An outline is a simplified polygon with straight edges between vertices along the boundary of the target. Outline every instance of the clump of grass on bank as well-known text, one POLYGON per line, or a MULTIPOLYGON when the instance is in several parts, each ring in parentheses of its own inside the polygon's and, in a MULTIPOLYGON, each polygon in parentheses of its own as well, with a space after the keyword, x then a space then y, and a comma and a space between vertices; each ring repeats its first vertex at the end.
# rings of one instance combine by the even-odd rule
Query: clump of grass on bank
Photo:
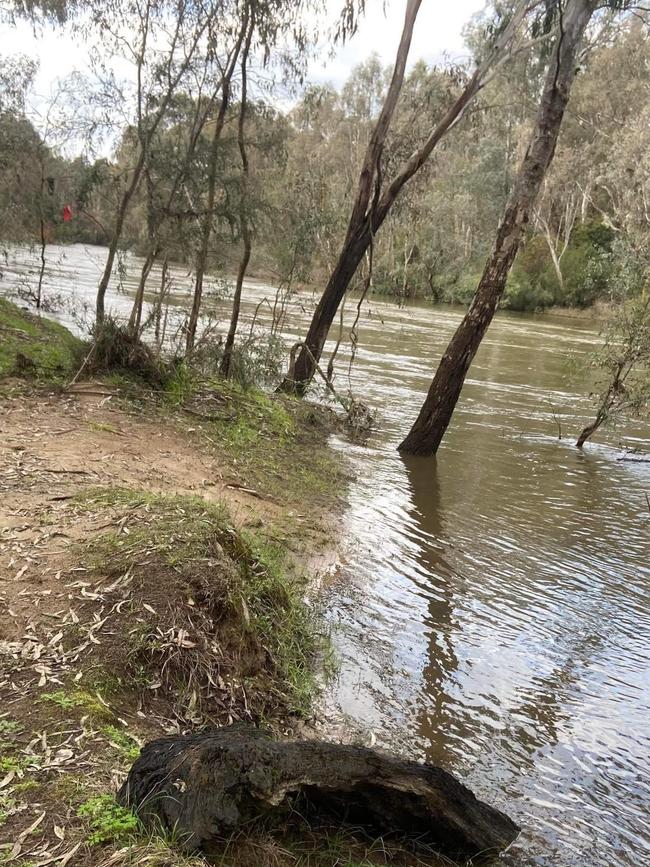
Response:
POLYGON ((166 383, 163 399, 168 409, 185 415, 188 426, 200 429, 210 446, 218 450, 248 485, 286 503, 294 503, 307 511, 320 504, 330 505, 346 484, 340 463, 327 444, 329 434, 339 426, 339 421, 332 410, 283 395, 272 394, 215 377, 197 376, 184 365, 180 364, 166 383))
POLYGON ((85 344, 61 324, 46 318, 25 311, 8 300, 0 298, 0 377, 15 376, 24 377, 41 383, 60 384, 75 373, 83 357, 85 344))
POLYGON ((137 334, 132 333, 127 326, 121 324, 111 316, 106 316, 101 324, 95 326, 92 336, 92 346, 86 365, 87 373, 122 373, 155 387, 163 387, 169 374, 169 366, 144 343, 137 334))
POLYGON ((128 507, 129 516, 121 531, 101 535, 86 546, 82 559, 95 577, 97 591, 113 610, 111 630, 95 650, 95 659, 104 670, 120 672, 121 688, 128 690, 135 683, 143 694, 168 702, 170 713, 182 719, 226 722, 235 719, 278 722, 307 712, 315 687, 313 664, 320 643, 303 597, 303 584, 291 571, 283 551, 274 543, 254 534, 244 535, 235 530, 225 509, 193 497, 155 495, 122 489, 102 489, 85 493, 80 500, 82 507, 91 510, 114 506, 128 507))

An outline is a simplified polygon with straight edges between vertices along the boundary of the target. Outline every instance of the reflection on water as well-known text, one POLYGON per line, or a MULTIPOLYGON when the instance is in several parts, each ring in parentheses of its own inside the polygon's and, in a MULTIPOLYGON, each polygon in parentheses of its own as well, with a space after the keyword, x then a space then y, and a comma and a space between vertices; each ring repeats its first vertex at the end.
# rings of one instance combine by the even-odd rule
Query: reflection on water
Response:
MULTIPOLYGON (((415 416, 439 355, 458 321, 458 311, 415 307, 403 309, 373 300, 364 307, 360 350, 351 380, 357 393, 381 412, 381 428, 365 446, 334 442, 349 455, 356 475, 345 520, 346 547, 341 579, 328 592, 327 606, 342 663, 340 675, 325 698, 330 720, 347 717, 373 732, 379 744, 433 761, 460 775, 480 795, 509 811, 525 829, 505 859, 512 865, 645 865, 650 863, 650 734, 647 721, 650 716, 650 516, 645 497, 650 488, 650 464, 621 462, 615 433, 580 454, 571 441, 589 415, 588 384, 579 379, 576 362, 597 343, 597 329, 589 322, 542 317, 500 315, 494 323, 475 362, 450 431, 437 458, 402 459, 394 449, 415 416)), ((104 251, 74 247, 52 278, 60 291, 92 295, 104 251)), ((256 304, 273 290, 260 284, 248 287, 244 315, 249 321, 256 304)), ((290 312, 291 336, 304 330, 308 298, 290 312)), ((628 432, 627 444, 650 449, 648 427, 628 432)), ((174 276, 181 303, 190 284, 180 268, 174 276)), ((129 298, 112 294, 111 303, 120 311, 128 310, 129 298)), ((25 274, 25 261, 13 270, 25 274)))

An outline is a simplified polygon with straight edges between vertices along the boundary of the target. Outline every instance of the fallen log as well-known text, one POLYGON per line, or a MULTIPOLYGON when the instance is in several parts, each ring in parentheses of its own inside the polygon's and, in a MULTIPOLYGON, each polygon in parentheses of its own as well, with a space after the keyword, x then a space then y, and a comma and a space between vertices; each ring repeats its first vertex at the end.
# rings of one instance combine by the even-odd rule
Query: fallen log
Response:
POLYGON ((400 759, 372 749, 313 741, 277 741, 269 733, 241 724, 185 736, 171 736, 146 744, 117 796, 121 804, 132 807, 146 825, 172 830, 188 850, 209 849, 211 845, 264 817, 267 829, 270 817, 280 827, 290 813, 362 829, 376 836, 399 836, 459 860, 498 853, 512 842, 520 829, 504 814, 477 799, 470 790, 443 769, 400 759))

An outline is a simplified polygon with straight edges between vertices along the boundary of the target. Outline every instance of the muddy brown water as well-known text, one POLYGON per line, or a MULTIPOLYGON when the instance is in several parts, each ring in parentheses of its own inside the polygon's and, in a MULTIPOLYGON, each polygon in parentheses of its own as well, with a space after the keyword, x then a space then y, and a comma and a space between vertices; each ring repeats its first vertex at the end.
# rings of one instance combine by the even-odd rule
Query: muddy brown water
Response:
MULTIPOLYGON (((451 428, 436 458, 403 459, 394 451, 418 409, 435 364, 460 317, 461 311, 423 306, 402 307, 374 299, 363 305, 358 355, 350 378, 356 394, 379 412, 379 428, 366 444, 333 443, 348 454, 355 475, 345 515, 341 565, 327 586, 326 608, 340 660, 340 672, 323 700, 329 725, 361 731, 373 743, 439 764, 460 776, 478 795, 508 811, 523 827, 522 835, 503 858, 507 864, 624 867, 650 865, 650 508, 650 464, 629 460, 620 448, 650 450, 650 427, 635 425, 601 435, 580 454, 572 443, 590 414, 589 381, 581 365, 598 342, 598 326, 586 319, 499 314, 471 370, 451 428)), ((100 247, 49 248, 46 291, 91 302, 105 253, 100 247)), ((28 251, 13 250, 5 267, 1 290, 36 280, 35 259, 28 251)), ((109 303, 119 314, 128 312, 138 261, 130 259, 122 292, 111 289, 109 303)), ((305 293, 290 306, 288 339, 303 330, 314 299, 305 293)), ((181 321, 190 283, 185 270, 174 269, 176 309, 169 322, 181 321)), ((244 323, 272 288, 256 281, 246 288, 244 323)), ((347 389, 346 364, 342 362, 338 385, 347 389)), ((214 307, 225 317, 227 302, 214 307)))

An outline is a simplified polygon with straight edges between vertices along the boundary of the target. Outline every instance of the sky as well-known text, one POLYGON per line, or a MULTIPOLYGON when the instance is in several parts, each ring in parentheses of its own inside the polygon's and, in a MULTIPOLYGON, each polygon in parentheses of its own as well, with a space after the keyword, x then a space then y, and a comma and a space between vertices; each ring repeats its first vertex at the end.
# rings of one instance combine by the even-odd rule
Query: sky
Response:
MULTIPOLYGON (((325 51, 322 59, 310 63, 309 76, 312 80, 327 81, 340 85, 347 77, 353 67, 367 59, 375 51, 386 65, 394 61, 403 23, 406 0, 367 0, 365 15, 360 24, 357 34, 330 59, 325 51)), ((456 60, 467 57, 463 42, 462 29, 475 13, 484 8, 486 0, 423 0, 417 20, 409 56, 410 65, 421 59, 431 63, 441 60, 445 54, 456 60)), ((341 6, 340 0, 328 0, 328 13, 335 18, 341 6)))
MULTIPOLYGON (((325 45, 320 58, 312 60, 309 69, 309 80, 321 82, 328 81, 338 86, 345 80, 353 67, 366 59, 375 51, 386 65, 393 62, 401 30, 406 0, 366 0, 366 11, 356 35, 331 58, 325 45)), ((57 78, 61 78, 75 70, 88 70, 88 57, 82 42, 59 30, 47 28, 36 34, 30 25, 23 22, 14 27, 0 22, 0 42, 3 54, 24 53, 39 60, 40 66, 35 85, 36 93, 46 98, 57 78)), ((422 58, 430 63, 440 60, 445 54, 456 60, 465 56, 461 31, 473 14, 483 8, 486 0, 423 0, 416 27, 410 54, 410 64, 422 58)), ((341 7, 341 0, 328 0, 328 15, 335 19, 341 7)))

